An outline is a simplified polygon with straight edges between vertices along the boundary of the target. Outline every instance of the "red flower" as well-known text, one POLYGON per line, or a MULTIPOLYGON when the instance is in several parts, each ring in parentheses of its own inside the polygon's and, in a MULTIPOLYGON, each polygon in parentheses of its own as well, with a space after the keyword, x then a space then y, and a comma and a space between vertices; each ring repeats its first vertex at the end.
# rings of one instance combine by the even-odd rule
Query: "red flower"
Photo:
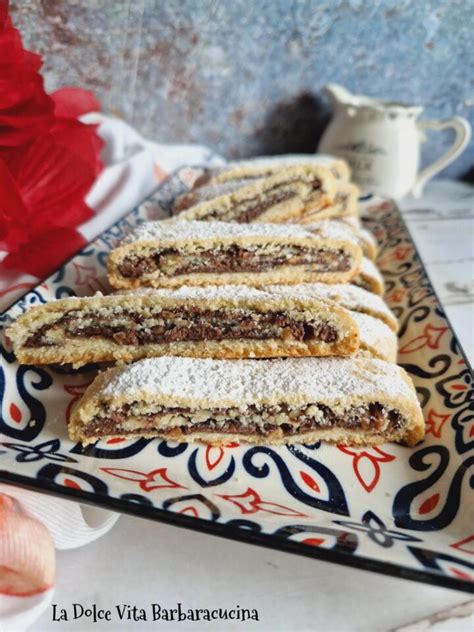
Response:
POLYGON ((43 134, 15 159, 9 167, 0 160, 0 189, 7 193, 1 202, 0 227, 0 237, 9 253, 2 263, 8 268, 18 268, 43 278, 68 256, 73 254, 85 241, 73 228, 91 217, 93 213, 83 200, 102 167, 97 155, 102 143, 96 134, 95 126, 88 126, 77 121, 62 119, 49 132, 43 134))
POLYGON ((37 134, 47 130, 54 122, 54 100, 44 91, 42 78, 38 71, 42 64, 41 57, 23 49, 20 33, 13 26, 7 14, 0 19, 0 149, 16 147, 32 140, 37 134))
POLYGON ((97 134, 95 126, 81 123, 77 117, 89 111, 100 109, 100 104, 90 92, 74 88, 63 88, 49 96, 45 93, 41 76, 38 72, 42 62, 39 56, 24 50, 19 32, 12 26, 10 18, 0 13, 0 188, 2 195, 0 202, 0 246, 9 253, 2 262, 5 267, 18 268, 42 278, 84 244, 84 239, 74 228, 93 216, 84 199, 102 168, 99 154, 104 143, 97 134))
POLYGON ((82 115, 92 111, 98 111, 101 107, 99 102, 91 92, 73 87, 64 87, 54 92, 51 96, 55 105, 55 116, 65 118, 77 118, 82 115))

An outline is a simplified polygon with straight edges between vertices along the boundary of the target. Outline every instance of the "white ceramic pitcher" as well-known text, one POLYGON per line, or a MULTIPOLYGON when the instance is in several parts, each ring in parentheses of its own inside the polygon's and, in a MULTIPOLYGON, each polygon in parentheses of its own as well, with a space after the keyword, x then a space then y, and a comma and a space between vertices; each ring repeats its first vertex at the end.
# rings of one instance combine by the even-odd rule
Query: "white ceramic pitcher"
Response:
POLYGON ((334 154, 347 160, 351 167, 353 179, 362 189, 399 198, 410 192, 416 197, 420 196, 427 181, 453 161, 461 153, 468 143, 471 136, 471 128, 467 120, 460 117, 454 117, 443 120, 416 120, 424 108, 351 94, 347 89, 335 84, 328 84, 324 89, 334 103, 335 113, 319 144, 318 152, 334 154), (452 146, 436 161, 419 172, 420 156, 420 144, 426 140, 425 130, 443 130, 450 128, 454 129, 456 136, 452 146))

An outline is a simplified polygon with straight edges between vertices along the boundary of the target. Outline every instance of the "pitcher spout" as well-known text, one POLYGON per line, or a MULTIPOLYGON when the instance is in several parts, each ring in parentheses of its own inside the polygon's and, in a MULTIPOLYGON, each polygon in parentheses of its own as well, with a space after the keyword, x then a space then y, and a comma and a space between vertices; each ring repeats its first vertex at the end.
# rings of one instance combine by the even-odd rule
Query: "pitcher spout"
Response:
POLYGON ((344 105, 348 105, 352 103, 354 99, 354 95, 342 86, 334 83, 330 83, 323 87, 323 92, 329 97, 332 102, 334 106, 344 105))

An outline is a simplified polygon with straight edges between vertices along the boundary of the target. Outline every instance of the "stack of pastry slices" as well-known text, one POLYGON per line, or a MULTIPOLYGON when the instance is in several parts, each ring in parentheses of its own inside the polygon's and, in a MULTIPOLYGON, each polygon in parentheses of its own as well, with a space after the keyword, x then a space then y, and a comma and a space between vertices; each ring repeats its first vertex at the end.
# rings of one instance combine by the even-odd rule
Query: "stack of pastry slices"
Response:
POLYGON ((396 365, 398 321, 383 300, 383 279, 375 265, 378 247, 371 233, 361 227, 357 203, 358 193, 345 162, 326 156, 297 156, 252 159, 207 171, 195 181, 191 191, 175 200, 175 214, 172 219, 141 224, 108 255, 108 275, 113 294, 63 299, 30 309, 8 329, 18 360, 25 364, 88 363, 116 363, 115 367, 100 372, 74 410, 69 428, 70 437, 85 444, 115 437, 157 437, 172 441, 199 441, 215 445, 236 441, 267 444, 308 443, 323 440, 350 445, 375 445, 389 440, 415 445, 424 435, 424 421, 413 384, 404 370, 396 365))

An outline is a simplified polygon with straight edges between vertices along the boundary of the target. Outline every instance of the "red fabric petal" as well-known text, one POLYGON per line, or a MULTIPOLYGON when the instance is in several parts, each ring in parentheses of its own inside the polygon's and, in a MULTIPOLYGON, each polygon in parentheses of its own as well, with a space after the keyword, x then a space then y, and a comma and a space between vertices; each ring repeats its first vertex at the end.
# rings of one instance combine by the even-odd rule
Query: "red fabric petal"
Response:
POLYGON ((42 62, 40 55, 28 51, 23 48, 20 31, 13 26, 10 16, 8 14, 8 1, 0 0, 0 66, 10 66, 13 64, 23 64, 33 72, 38 72, 41 66, 42 62))
POLYGON ((42 234, 35 237, 33 241, 20 247, 16 252, 8 254, 2 263, 7 268, 17 268, 42 279, 46 277, 50 274, 59 266, 79 250, 86 245, 86 242, 80 233, 71 228, 59 228, 42 234))
POLYGON ((7 165, 9 170, 14 177, 18 170, 18 166, 21 162, 23 156, 27 147, 28 146, 22 145, 23 146, 4 147, 0 147, 0 159, 7 165))
POLYGON ((71 121, 71 126, 67 126, 56 132, 46 134, 36 140, 21 157, 16 166, 15 174, 23 200, 28 209, 35 210, 30 220, 33 232, 43 231, 45 223, 57 226, 74 226, 92 216, 92 212, 83 201, 95 180, 100 162, 96 153, 95 129, 85 125, 71 121))
POLYGON ((45 95, 34 94, 32 98, 8 109, 0 109, 0 149, 7 147, 14 147, 29 143, 39 134, 46 132, 54 123, 54 119, 53 112, 49 97, 45 95))
POLYGON ((17 110, 22 107, 26 109, 26 114, 28 114, 27 105, 31 108, 31 103, 42 109, 46 109, 49 114, 53 116, 54 103, 50 97, 43 91, 43 83, 40 75, 29 77, 24 80, 20 80, 18 76, 8 77, 0 71, 0 115, 5 122, 10 124, 13 118, 25 112, 17 110))
POLYGON ((0 192, 0 242, 9 252, 2 264, 9 268, 18 268, 43 278, 84 244, 84 239, 74 228, 94 214, 83 200, 103 167, 99 157, 104 141, 97 135, 96 126, 83 125, 76 117, 92 110, 100 110, 100 105, 91 92, 67 87, 59 90, 50 97, 46 94, 39 70, 42 63, 41 56, 24 50, 19 31, 14 28, 8 15, 8 2, 0 0, 0 192))
MULTIPOLYGON (((45 93, 42 76, 38 74, 42 61, 40 56, 24 50, 19 32, 13 26, 9 17, 3 23, 3 27, 0 33, 0 148, 16 146, 30 142, 37 134, 45 131, 54 123, 54 101, 45 93)), ((0 0, 0 4, 5 5, 4 0, 0 0)))
POLYGON ((91 166, 95 177, 103 170, 103 164, 100 159, 100 153, 104 145, 103 139, 98 135, 97 130, 98 126, 80 123, 80 121, 62 118, 58 118, 51 132, 54 136, 57 143, 66 147, 91 166))
POLYGON ((27 240, 28 226, 28 211, 22 199, 21 194, 13 177, 4 162, 0 159, 0 190, 2 193, 0 197, 0 238, 6 245, 8 249, 16 248, 27 240))
POLYGON ((0 69, 0 115, 6 122, 11 123, 11 119, 16 116, 25 114, 24 109, 28 115, 28 106, 31 110, 34 105, 38 109, 45 110, 53 119, 54 115, 54 102, 51 97, 46 94, 44 90, 42 77, 38 74, 26 76, 21 76, 17 73, 10 77, 0 69))
POLYGON ((58 117, 78 119, 81 115, 94 111, 100 111, 101 108, 100 103, 92 92, 84 89, 71 87, 64 87, 52 93, 51 96, 55 104, 55 116, 58 117))
POLYGON ((9 8, 9 0, 0 0, 0 37, 4 30, 9 19, 9 14, 8 16, 9 8))

